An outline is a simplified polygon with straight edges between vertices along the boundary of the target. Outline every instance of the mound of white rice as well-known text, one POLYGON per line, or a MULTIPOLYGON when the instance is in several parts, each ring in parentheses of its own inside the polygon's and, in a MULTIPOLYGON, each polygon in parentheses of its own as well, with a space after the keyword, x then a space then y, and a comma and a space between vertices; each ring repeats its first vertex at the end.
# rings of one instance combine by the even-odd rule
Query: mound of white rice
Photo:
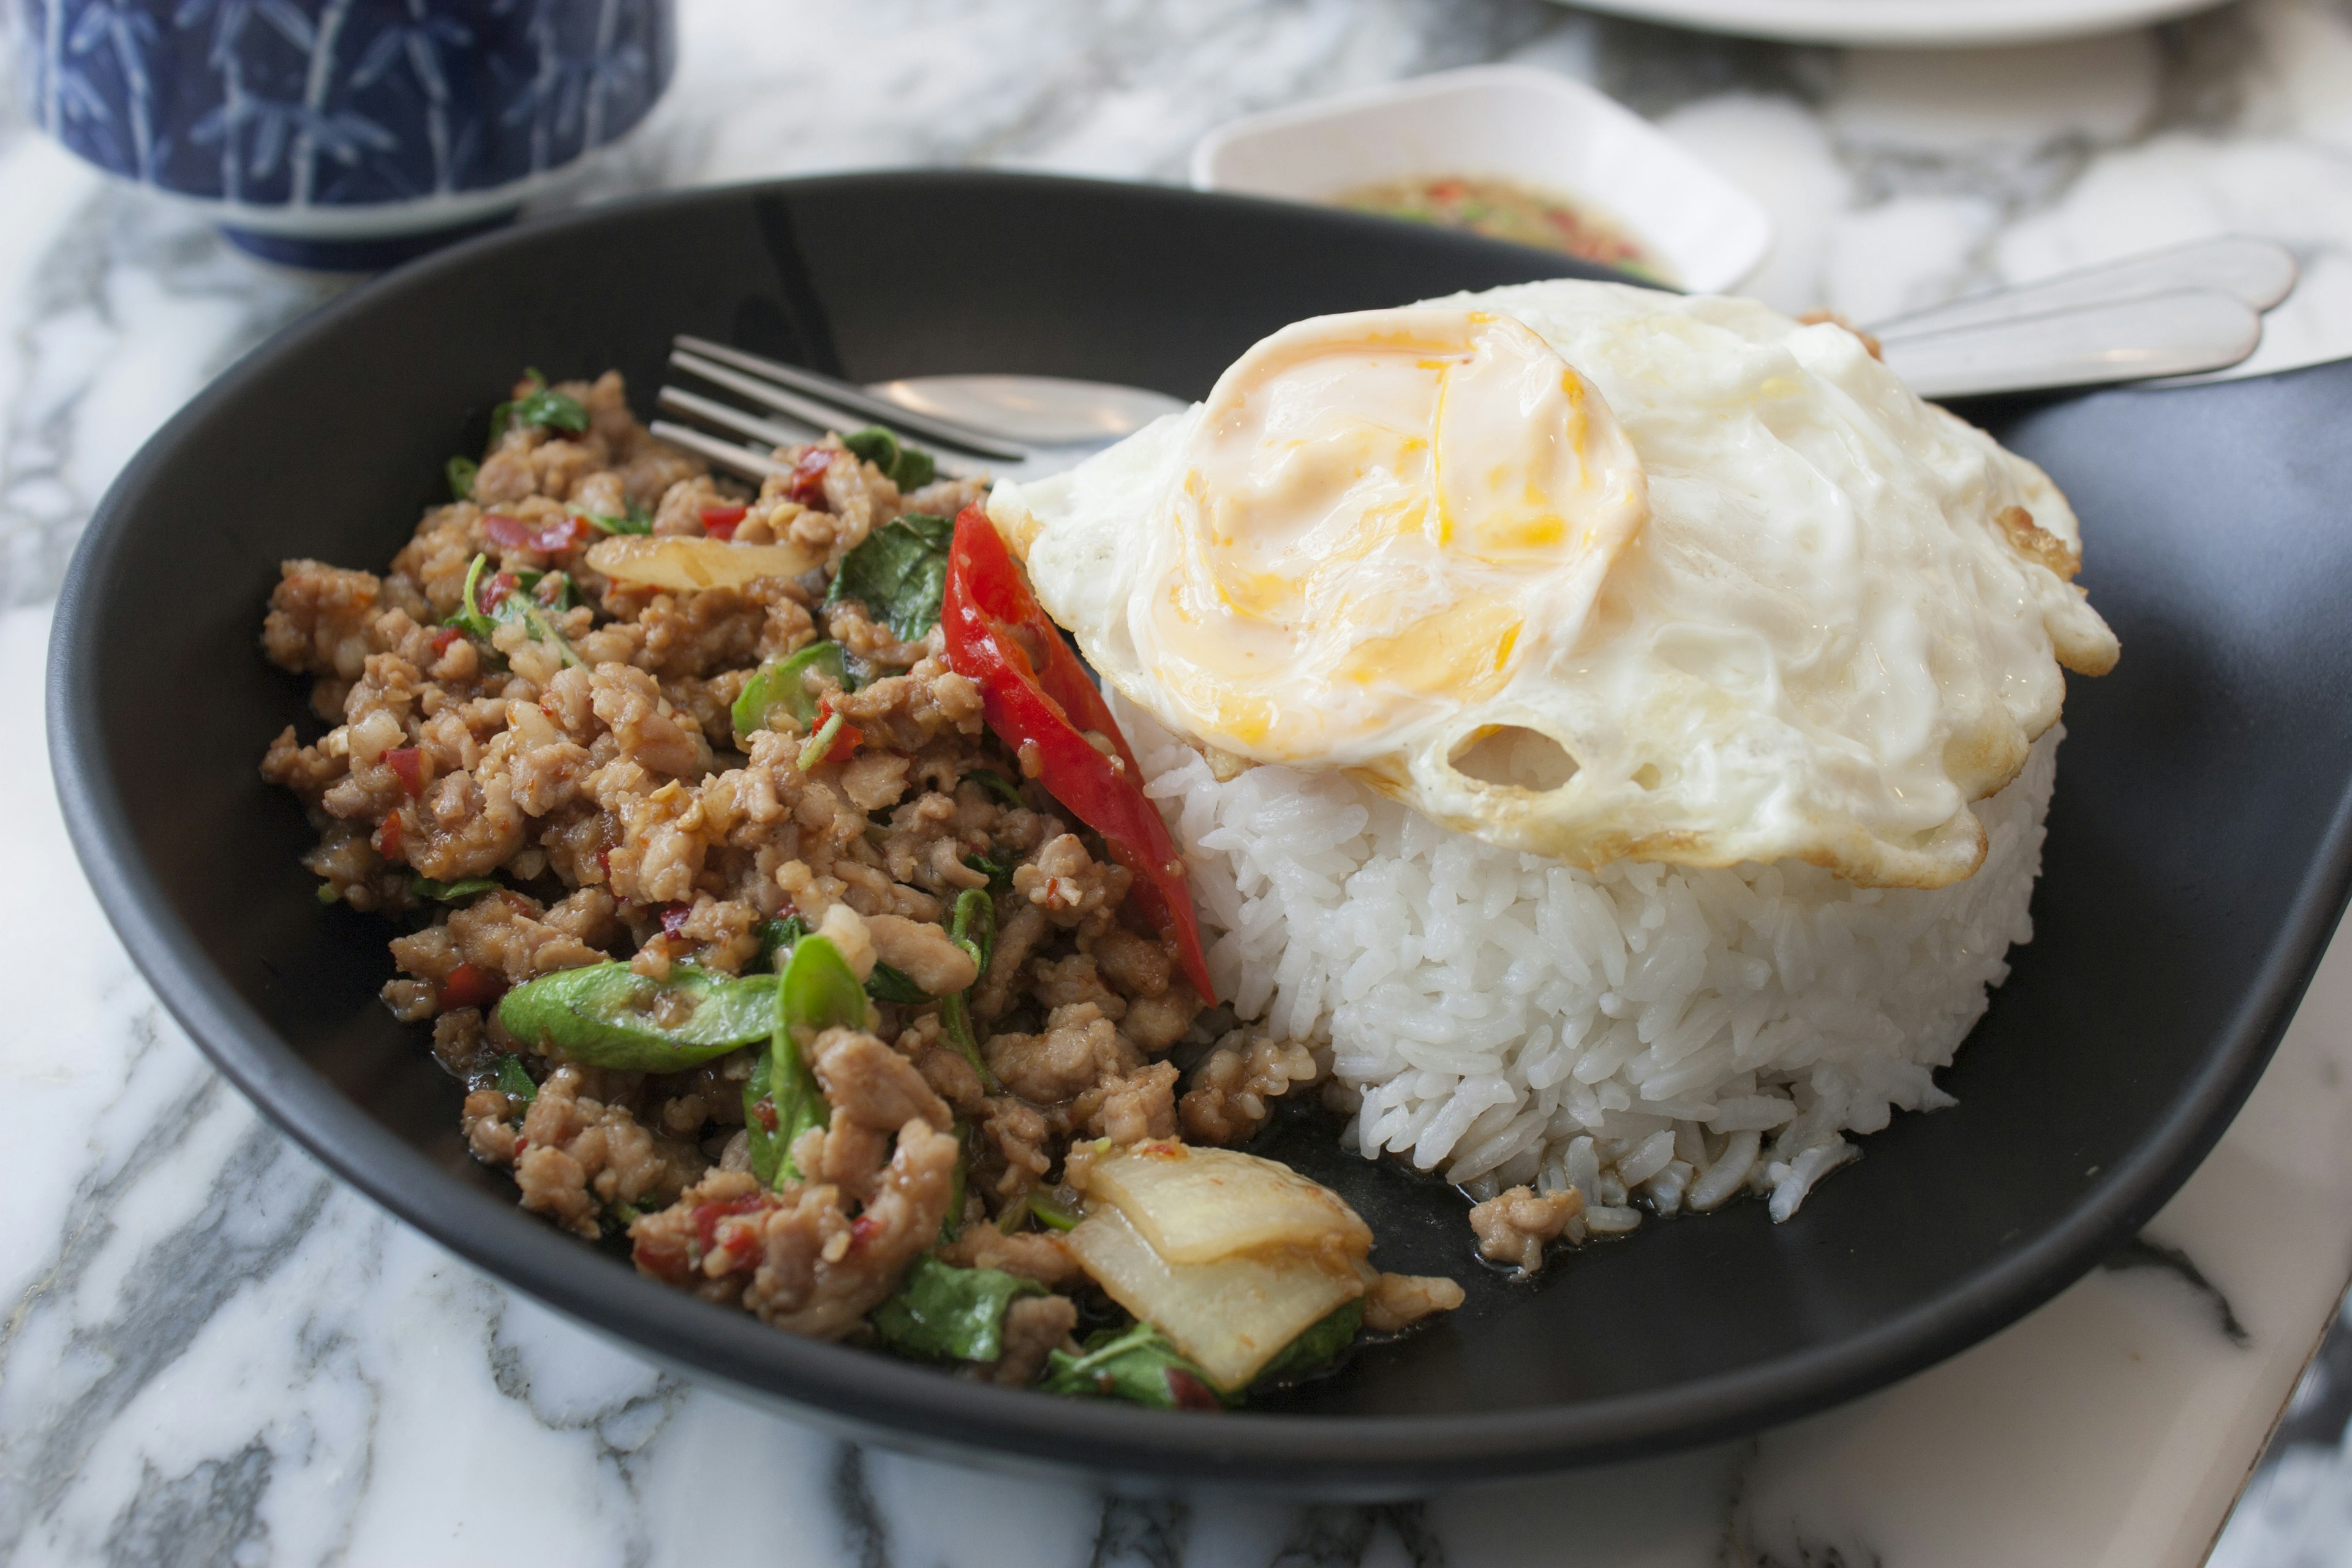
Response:
POLYGON ((1650 1210, 1712 1209, 1744 1188, 1769 1193, 1773 1218, 1787 1219, 1817 1180, 1857 1152, 1842 1134, 1879 1131, 1894 1111, 1953 1104, 1934 1082, 2008 972, 2007 948, 2026 940, 2060 731, 2044 735, 2019 779, 1978 809, 1990 842, 1975 876, 1939 890, 1861 889, 1801 862, 1707 869, 1632 862, 1589 873, 1449 830, 1341 775, 1258 765, 1220 784, 1202 757, 1115 695, 1112 706, 1191 865, 1213 978, 1238 1015, 1281 1037, 1330 1042, 1336 1078, 1360 1100, 1348 1135, 1368 1156, 1389 1151, 1485 1196, 1514 1184, 1581 1189, 1591 1232, 1628 1231, 1650 1210))

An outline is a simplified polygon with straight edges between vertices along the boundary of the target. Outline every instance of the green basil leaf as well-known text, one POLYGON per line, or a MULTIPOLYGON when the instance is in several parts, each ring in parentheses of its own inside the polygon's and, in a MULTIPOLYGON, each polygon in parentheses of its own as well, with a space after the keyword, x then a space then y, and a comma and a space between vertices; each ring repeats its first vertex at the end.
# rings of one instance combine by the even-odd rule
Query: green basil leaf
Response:
POLYGON ((976 783, 1012 806, 1020 807, 1026 804, 1017 784, 997 773, 984 770, 974 770, 962 775, 964 780, 976 783))
POLYGON ((612 962, 548 973, 509 991, 497 1005, 497 1019, 515 1038, 542 1044, 583 1065, 624 1070, 668 1072, 683 1070, 772 1035, 778 978, 764 974, 729 977, 681 963, 662 982, 638 973, 626 963, 612 962))
POLYGON ((499 405, 493 412, 489 441, 495 446, 510 427, 546 426, 578 435, 586 431, 590 421, 583 405, 567 395, 542 386, 523 397, 499 405))
POLYGON ((806 923, 796 915, 765 921, 761 929, 761 945, 753 967, 762 970, 778 969, 788 956, 791 949, 808 931, 806 923))
POLYGON ((1298 1336, 1262 1369, 1255 1387, 1281 1379, 1303 1376, 1325 1368, 1353 1343, 1362 1321, 1363 1302, 1360 1298, 1344 1304, 1300 1332, 1298 1336))
POLYGON ((495 879, 478 878, 443 882, 413 874, 411 880, 411 893, 417 898, 452 904, 467 900, 480 894, 499 890, 500 884, 495 879))
POLYGON ((519 1056, 509 1053, 499 1056, 496 1070, 496 1087, 511 1097, 528 1104, 536 1099, 537 1086, 519 1056))
POLYGON ((936 477, 936 461, 929 452, 909 447, 903 447, 888 471, 895 484, 902 493, 919 489, 931 483, 936 477))
POLYGON ((870 426, 844 437, 842 445, 863 461, 871 462, 885 474, 889 474, 901 455, 902 447, 895 433, 879 425, 870 426))
POLYGON ((985 977, 992 956, 996 930, 994 904, 985 889, 969 889, 960 892, 951 910, 950 939, 966 949, 978 965, 979 977, 985 977))
POLYGON ((954 524, 950 520, 927 513, 907 513, 872 532, 845 555, 825 600, 829 604, 847 599, 862 600, 869 612, 887 623, 899 642, 914 641, 927 635, 939 621, 954 524))
POLYGON ((842 690, 852 689, 841 644, 829 641, 812 642, 786 658, 765 664, 748 681, 730 711, 736 735, 747 742, 750 735, 772 727, 777 708, 781 708, 803 726, 814 720, 819 700, 807 689, 806 676, 813 670, 842 690))
POLYGON ((1047 1294, 1045 1287, 1033 1280, 998 1269, 957 1268, 927 1253, 910 1268, 898 1291, 873 1312, 870 1321, 884 1343, 902 1355, 938 1361, 994 1362, 1001 1355, 1003 1318, 1011 1302, 1017 1298, 1047 1294))
POLYGON ((1125 1330, 1104 1330, 1087 1337, 1078 1356, 1058 1350, 1052 1352, 1038 1386, 1047 1392, 1121 1399, 1160 1408, 1214 1409, 1235 1401, 1222 1395, 1199 1367, 1184 1357, 1150 1324, 1140 1321, 1125 1330))
POLYGON ((475 480, 478 476, 479 465, 473 459, 461 456, 449 458, 445 467, 446 477, 454 500, 461 501, 470 500, 475 480))
POLYGON ((865 984, 866 992, 877 1000, 908 1005, 919 1005, 935 1000, 917 985, 911 978, 899 970, 877 961, 865 984))
POLYGON ((625 501, 625 514, 619 517, 583 510, 576 514, 606 534, 651 534, 654 527, 654 517, 632 499, 625 501))
POLYGON ((999 890, 1011 886, 1013 866, 1013 862, 972 853, 962 858, 962 863, 988 878, 990 889, 999 890))

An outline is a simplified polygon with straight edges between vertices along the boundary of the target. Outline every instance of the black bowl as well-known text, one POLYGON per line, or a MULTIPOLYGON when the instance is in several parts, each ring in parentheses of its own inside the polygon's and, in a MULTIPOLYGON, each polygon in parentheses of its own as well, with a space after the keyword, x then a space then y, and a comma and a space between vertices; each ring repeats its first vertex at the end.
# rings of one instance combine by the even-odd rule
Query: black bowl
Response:
POLYGON ((1203 1417, 985 1388, 867 1352, 798 1339, 660 1287, 517 1210, 507 1180, 471 1163, 456 1135, 458 1091, 374 998, 388 968, 380 924, 312 900, 299 811, 256 773, 268 738, 304 714, 298 685, 263 663, 257 628, 281 556, 380 565, 439 493, 443 458, 478 447, 488 405, 522 363, 572 375, 617 364, 649 398, 673 331, 695 331, 865 379, 977 369, 1054 373, 1200 395, 1239 350, 1287 320, 1543 275, 1538 253, 1339 214, 1167 190, 997 174, 860 176, 691 193, 587 213, 478 242, 398 273, 299 323, 226 374, 160 432, 112 488, 82 542, 55 623, 49 709, 56 776, 79 850, 117 930, 169 1007, 230 1079, 346 1179, 479 1267, 668 1365, 886 1443, 1120 1472, 1370 1493, 1628 1457, 1758 1426, 1885 1384, 1983 1337, 2062 1289, 2150 1215, 2216 1138, 2267 1058, 2342 908, 2352 864, 2352 526, 2351 363, 2190 391, 2116 393, 1979 412, 2073 494, 2091 541, 2087 585, 2126 649, 2116 674, 2076 686, 2031 943, 1947 1080, 1958 1108, 1900 1120, 1783 1226, 1753 1203, 1577 1253, 1528 1289, 1473 1263, 1456 1196, 1292 1131, 1287 1150, 1368 1211, 1388 1267, 1465 1277, 1471 1304, 1450 1321, 1260 1412, 1203 1417))

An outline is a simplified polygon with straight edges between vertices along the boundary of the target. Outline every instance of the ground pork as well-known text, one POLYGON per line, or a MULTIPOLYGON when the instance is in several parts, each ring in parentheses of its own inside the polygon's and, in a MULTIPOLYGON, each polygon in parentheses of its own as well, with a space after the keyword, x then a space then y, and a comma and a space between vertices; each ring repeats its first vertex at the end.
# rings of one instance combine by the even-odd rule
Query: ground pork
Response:
POLYGON ((1530 1274, 1542 1267, 1544 1246, 1559 1237, 1584 1206, 1581 1193, 1574 1187, 1542 1195, 1525 1186, 1517 1186, 1474 1206, 1468 1217, 1481 1255, 1491 1261, 1511 1264, 1530 1274))

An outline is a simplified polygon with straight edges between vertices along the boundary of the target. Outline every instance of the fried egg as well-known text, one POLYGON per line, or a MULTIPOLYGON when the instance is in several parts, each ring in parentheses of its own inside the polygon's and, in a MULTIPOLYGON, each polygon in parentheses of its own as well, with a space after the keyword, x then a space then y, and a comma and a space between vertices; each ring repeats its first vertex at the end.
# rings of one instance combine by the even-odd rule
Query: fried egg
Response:
POLYGON ((1971 805, 2015 777, 2033 740, 2058 719, 2065 668, 2101 674, 2116 660, 2116 641, 2074 584, 2080 530, 2063 498, 2040 469, 1910 392, 1843 326, 1799 323, 1754 302, 1563 280, 1298 322, 1260 342, 1230 367, 1206 399, 1052 479, 995 489, 990 516, 1024 561, 1038 595, 1108 683, 1204 750, 1292 768, 1340 768, 1452 828, 1591 869, 1621 858, 1711 866, 1798 858, 1865 885, 1938 887, 1969 876, 1986 850, 1971 805))

